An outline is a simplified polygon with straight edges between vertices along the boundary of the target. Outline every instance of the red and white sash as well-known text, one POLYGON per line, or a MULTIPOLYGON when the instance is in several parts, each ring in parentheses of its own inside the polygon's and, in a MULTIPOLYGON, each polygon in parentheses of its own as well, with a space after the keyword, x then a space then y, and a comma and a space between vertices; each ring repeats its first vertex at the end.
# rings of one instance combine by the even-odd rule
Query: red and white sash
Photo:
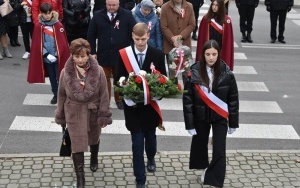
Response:
POLYGON ((50 26, 45 26, 43 29, 43 31, 44 33, 53 37, 54 37, 54 35, 53 28, 50 26))
POLYGON ((33 6, 32 5, 32 1, 30 0, 26 0, 28 8, 29 7, 33 6))
POLYGON ((211 20, 211 25, 218 33, 222 34, 223 32, 223 26, 217 23, 213 17, 211 20))
POLYGON ((119 51, 120 55, 122 59, 126 69, 128 72, 129 73, 133 72, 141 78, 142 80, 144 92, 144 105, 150 104, 155 110, 158 113, 159 117, 159 122, 161 126, 162 124, 162 114, 159 106, 157 102, 157 101, 150 100, 150 92, 149 90, 147 81, 145 77, 141 75, 139 75, 140 67, 139 67, 135 57, 131 46, 129 46, 120 50, 119 51))
POLYGON ((207 87, 201 86, 197 84, 195 84, 196 89, 200 96, 203 101, 214 111, 218 114, 226 119, 228 119, 228 105, 224 102, 221 100, 211 92, 208 92, 208 91, 207 87))

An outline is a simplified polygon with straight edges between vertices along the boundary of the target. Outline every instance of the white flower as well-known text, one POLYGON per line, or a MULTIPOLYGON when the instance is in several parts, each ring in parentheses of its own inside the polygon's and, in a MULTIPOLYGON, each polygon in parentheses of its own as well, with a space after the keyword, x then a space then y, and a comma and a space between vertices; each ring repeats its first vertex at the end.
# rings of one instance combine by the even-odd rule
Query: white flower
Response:
POLYGON ((134 72, 130 72, 129 75, 129 77, 134 76, 136 74, 134 72))
POLYGON ((143 70, 140 70, 138 74, 144 76, 148 73, 147 72, 143 70))
POLYGON ((122 87, 126 86, 122 83, 124 82, 126 78, 123 76, 121 77, 120 77, 119 81, 119 85, 122 87))
POLYGON ((176 65, 173 61, 171 65, 169 65, 170 70, 171 69, 175 69, 176 67, 176 65))

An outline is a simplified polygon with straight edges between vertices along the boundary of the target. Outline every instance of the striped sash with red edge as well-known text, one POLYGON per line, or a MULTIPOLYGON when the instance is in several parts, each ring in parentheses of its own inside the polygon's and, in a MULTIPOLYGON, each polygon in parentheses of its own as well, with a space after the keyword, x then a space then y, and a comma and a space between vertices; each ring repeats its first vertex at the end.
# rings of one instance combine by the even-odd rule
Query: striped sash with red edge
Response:
POLYGON ((222 34, 223 32, 223 26, 219 24, 214 20, 216 19, 211 19, 210 25, 219 33, 222 34))
MULTIPOLYGON (((135 57, 131 46, 129 46, 120 50, 119 51, 120 55, 122 59, 126 69, 128 73, 135 72, 135 73, 137 76, 140 70, 140 69, 137 62, 135 57)), ((144 104, 150 104, 157 113, 159 116, 159 124, 162 125, 162 114, 159 106, 157 102, 157 101, 150 100, 150 94, 146 79, 142 76, 139 77, 141 77, 143 81, 144 95, 144 104), (148 89, 148 93, 147 91, 148 89)))
POLYGON ((43 32, 46 34, 51 36, 54 37, 53 28, 48 26, 47 26, 43 28, 43 32))
POLYGON ((226 103, 221 100, 211 92, 208 92, 208 90, 206 87, 195 84, 195 87, 202 100, 207 104, 209 108, 210 108, 218 114, 226 119, 228 119, 228 107, 226 103))

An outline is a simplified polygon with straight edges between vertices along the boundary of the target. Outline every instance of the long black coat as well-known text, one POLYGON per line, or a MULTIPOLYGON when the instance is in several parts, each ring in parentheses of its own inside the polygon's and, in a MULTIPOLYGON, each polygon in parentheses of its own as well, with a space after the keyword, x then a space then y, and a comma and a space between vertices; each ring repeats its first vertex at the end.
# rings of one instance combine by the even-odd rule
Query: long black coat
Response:
POLYGON ((265 4, 266 6, 270 6, 270 10, 287 10, 289 6, 293 6, 294 4, 294 0, 265 0, 265 4))
MULTIPOLYGON (((210 123, 219 121, 224 119, 223 117, 216 113, 207 106, 201 98, 195 88, 195 84, 202 84, 201 78, 199 72, 200 67, 200 63, 196 63, 191 66, 191 76, 185 84, 184 88, 188 92, 183 94, 183 108, 185 124, 187 130, 191 129, 195 129, 197 126, 201 126, 201 122, 208 122, 210 123)), ((239 107, 238 90, 235 78, 233 74, 230 70, 228 66, 222 61, 221 72, 217 84, 213 86, 212 91, 216 96, 228 105, 229 119, 228 117, 229 127, 232 128, 239 128, 239 121, 238 123, 239 116, 239 107)))
POLYGON ((260 0, 235 0, 236 4, 239 5, 243 6, 248 5, 255 6, 253 5, 258 5, 259 1, 260 0))
MULTIPOLYGON (((124 103, 124 108, 125 122, 126 126, 129 131, 137 131, 141 129, 145 131, 149 130, 158 126, 159 122, 159 116, 155 110, 153 109, 151 105, 138 105, 134 107, 128 106, 124 103)), ((144 61, 142 69, 147 72, 150 73, 151 71, 150 66, 153 61, 156 70, 160 71, 162 74, 166 75, 166 72, 164 60, 164 56, 163 52, 159 50, 148 45, 148 47, 144 61)), ((124 76, 127 78, 129 74, 128 73, 121 58, 118 64, 118 67, 117 78, 114 79, 118 81, 120 77, 124 76)), ((134 51, 135 58, 137 59, 137 55, 134 51)), ((134 48, 133 46, 133 52, 134 48)))
POLYGON ((113 67, 117 64, 119 57, 119 50, 128 46, 131 45, 132 39, 132 29, 136 23, 136 22, 131 12, 122 8, 118 9, 115 19, 111 22, 107 14, 107 10, 106 8, 96 12, 95 13, 90 23, 87 35, 88 41, 91 46, 91 54, 97 54, 97 59, 98 63, 102 66, 106 67, 109 66, 113 67), (115 27, 117 19, 119 22, 119 28, 115 27), (96 39, 98 39, 97 53, 96 52, 96 39))

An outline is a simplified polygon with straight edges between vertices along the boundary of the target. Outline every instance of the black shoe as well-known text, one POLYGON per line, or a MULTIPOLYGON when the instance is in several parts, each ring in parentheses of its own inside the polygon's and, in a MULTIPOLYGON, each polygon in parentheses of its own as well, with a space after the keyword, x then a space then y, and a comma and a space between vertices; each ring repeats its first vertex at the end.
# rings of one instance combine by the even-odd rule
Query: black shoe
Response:
POLYGON ((50 104, 57 104, 57 96, 55 96, 51 99, 50 104))
POLYGON ((123 103, 121 102, 116 102, 117 108, 121 110, 125 109, 124 108, 123 103))
POLYGON ((148 158, 147 167, 147 171, 150 172, 155 172, 156 171, 156 167, 155 160, 154 158, 150 160, 148 158))
POLYGON ((242 33, 242 37, 241 42, 244 43, 247 41, 246 36, 246 34, 244 33, 242 33))
POLYGON ((276 40, 275 39, 271 39, 270 43, 275 43, 276 40))
POLYGON ((21 44, 16 40, 14 41, 16 46, 21 46, 21 44))
POLYGON ((286 42, 286 41, 282 39, 277 41, 280 41, 278 42, 285 44, 286 42))
POLYGON ((15 42, 16 41, 11 40, 10 43, 11 46, 16 47, 17 46, 15 42))
POLYGON ((145 188, 145 184, 138 184, 137 183, 136 188, 145 188))
POLYGON ((247 33, 247 37, 246 38, 247 42, 252 43, 253 41, 251 37, 251 34, 249 33, 247 33))
POLYGON ((196 34, 193 34, 192 37, 193 40, 197 41, 198 38, 196 34))

